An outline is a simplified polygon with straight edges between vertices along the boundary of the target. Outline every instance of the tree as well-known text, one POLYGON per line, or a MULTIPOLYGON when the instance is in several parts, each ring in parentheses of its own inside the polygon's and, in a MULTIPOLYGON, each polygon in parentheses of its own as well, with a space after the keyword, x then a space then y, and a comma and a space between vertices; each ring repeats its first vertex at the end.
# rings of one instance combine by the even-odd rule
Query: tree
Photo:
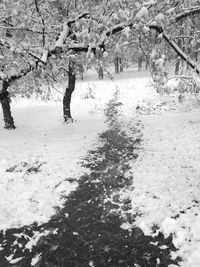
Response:
MULTIPOLYGON (((130 1, 126 0, 80 1, 73 0, 69 1, 60 0, 56 1, 44 0, 29 0, 25 1, 19 0, 1 0, 1 7, 3 11, 1 15, 0 30, 1 37, 0 42, 0 52, 2 57, 0 78, 3 82, 4 86, 2 97, 6 96, 11 83, 21 78, 22 76, 31 75, 34 70, 44 70, 48 72, 48 66, 50 59, 62 61, 64 57, 70 62, 68 72, 69 75, 67 88, 68 92, 64 94, 63 104, 67 103, 69 111, 67 116, 64 112, 64 120, 71 119, 70 105, 71 99, 71 95, 75 86, 75 78, 73 72, 71 74, 71 67, 76 61, 76 57, 81 53, 85 53, 87 58, 95 57, 101 62, 102 56, 109 46, 109 43, 113 36, 121 35, 124 31, 129 30, 138 38, 138 32, 145 34, 150 30, 157 31, 156 40, 163 39, 175 52, 184 61, 199 74, 199 69, 195 62, 179 47, 173 37, 174 33, 183 26, 183 21, 190 19, 200 13, 200 9, 199 2, 194 0, 189 2, 185 0, 180 3, 174 0, 165 0, 159 1, 153 0, 145 1, 141 3, 134 0, 130 1), (69 60, 73 54, 73 61, 69 60)), ((195 23, 194 28, 190 33, 190 40, 195 40, 197 35, 198 23, 198 18, 195 17, 195 23)), ((14 125, 10 116, 10 126, 14 125)), ((195 49, 194 53, 198 58, 198 53, 195 49)), ((66 108, 62 109, 66 112, 66 108)))

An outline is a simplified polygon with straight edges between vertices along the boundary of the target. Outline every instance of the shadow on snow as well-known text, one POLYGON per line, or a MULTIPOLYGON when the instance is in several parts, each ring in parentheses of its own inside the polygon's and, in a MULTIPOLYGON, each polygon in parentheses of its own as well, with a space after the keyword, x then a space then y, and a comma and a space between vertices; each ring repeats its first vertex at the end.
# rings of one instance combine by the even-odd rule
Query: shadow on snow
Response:
POLYGON ((130 170, 129 161, 134 161, 138 156, 136 152, 141 140, 128 137, 122 130, 118 118, 121 104, 117 100, 117 92, 114 97, 109 103, 105 111, 108 125, 108 130, 100 135, 100 145, 96 148, 90 151, 82 163, 87 168, 90 170, 90 174, 84 174, 79 180, 79 185, 76 191, 72 192, 67 198, 63 209, 57 211, 57 213, 48 223, 38 226, 35 224, 18 229, 10 229, 0 235, 0 243, 3 249, 0 252, 0 257, 1 267, 13 266, 18 267, 27 267, 31 266, 42 267, 84 267, 88 266, 93 267, 145 267, 149 266, 156 267, 166 267, 173 263, 178 265, 177 261, 171 261, 170 252, 175 250, 171 237, 165 239, 161 232, 155 237, 145 236, 140 228, 134 227, 128 230, 122 229, 121 225, 124 221, 133 224, 135 218, 139 214, 132 215, 130 211, 130 200, 120 200, 119 190, 130 187, 133 177, 130 175, 124 175, 130 170), (47 229, 48 235, 42 235, 31 248, 27 248, 28 241, 26 236, 33 237, 35 233, 44 233, 47 229), (7 257, 14 253, 14 259, 19 259, 16 263, 10 264, 7 257), (159 247, 165 245, 165 250, 159 247))

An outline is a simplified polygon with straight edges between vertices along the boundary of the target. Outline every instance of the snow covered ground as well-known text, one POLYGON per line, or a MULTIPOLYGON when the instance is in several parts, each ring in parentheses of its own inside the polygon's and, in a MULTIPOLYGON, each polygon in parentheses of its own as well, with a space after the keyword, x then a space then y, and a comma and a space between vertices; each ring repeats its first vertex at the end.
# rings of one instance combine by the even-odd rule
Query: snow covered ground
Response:
MULTIPOLYGON (((105 105, 112 97, 117 88, 123 90, 127 85, 131 91, 140 91, 133 86, 135 80, 131 79, 127 81, 125 79, 114 81, 109 80, 88 82, 90 81, 79 82, 73 95, 72 104, 72 111, 75 122, 71 124, 64 124, 62 117, 62 102, 55 102, 43 103, 38 101, 23 99, 17 100, 13 100, 12 107, 12 112, 17 128, 13 131, 8 131, 3 128, 3 120, 1 112, 0 147, 1 147, 0 160, 0 229, 4 229, 12 227, 18 227, 35 222, 42 223, 48 221, 50 217, 55 213, 55 206, 61 207, 63 203, 62 195, 67 195, 77 187, 76 179, 86 171, 77 164, 97 140, 99 133, 105 130, 106 126, 105 122, 104 111, 105 105)), ((146 80, 142 80, 142 84, 146 84, 146 80)))
POLYGON ((133 186, 127 191, 122 193, 122 198, 131 198, 133 214, 139 211, 140 215, 136 219, 135 224, 141 227, 145 234, 152 234, 152 226, 156 225, 166 236, 173 233, 173 241, 178 250, 172 257, 179 255, 184 259, 181 267, 200 267, 200 217, 199 212, 200 192, 200 124, 199 119, 200 109, 190 109, 190 105, 182 105, 172 101, 166 97, 160 97, 153 90, 148 77, 135 77, 129 72, 118 77, 122 79, 98 81, 92 80, 90 76, 84 81, 78 83, 72 99, 72 111, 75 122, 67 125, 62 123, 62 106, 60 102, 42 103, 27 101, 13 102, 13 114, 17 128, 14 132, 0 129, 0 145, 1 149, 0 158, 0 229, 5 229, 11 227, 17 227, 34 222, 42 223, 48 221, 51 215, 55 213, 55 206, 61 207, 63 203, 62 197, 75 189, 77 184, 76 180, 85 170, 76 164, 97 141, 98 133, 103 132, 106 127, 104 113, 105 105, 112 97, 117 88, 120 92, 120 100, 124 104, 122 112, 124 121, 130 125, 140 120, 144 126, 142 148, 137 162, 133 164, 133 186))
POLYGON ((125 193, 123 197, 131 199, 133 214, 137 213, 141 214, 136 219, 135 225, 141 227, 145 234, 149 235, 153 234, 152 226, 157 226, 164 234, 167 238, 171 233, 173 236, 173 243, 178 250, 177 252, 172 254, 173 259, 179 256, 183 259, 180 267, 196 267, 200 266, 200 217, 199 213, 200 197, 200 140, 199 136, 200 130, 200 107, 191 109, 193 101, 187 101, 182 106, 175 101, 172 106, 170 98, 166 97, 160 97, 152 101, 150 105, 144 102, 139 109, 137 119, 141 120, 143 125, 143 136, 142 149, 139 158, 133 166, 132 172, 134 178, 132 188, 125 193))
MULTIPOLYGON (((62 122, 62 103, 55 103, 41 104, 28 101, 13 102, 12 112, 14 117, 17 128, 15 131, 8 131, 1 128, 0 133, 0 145, 1 149, 0 158, 0 217, 0 229, 12 227, 16 227, 32 223, 36 221, 40 223, 47 221, 55 212, 54 207, 62 205, 61 194, 67 195, 72 190, 76 189, 76 181, 71 180, 78 178, 83 171, 77 163, 85 154, 97 137, 97 133, 102 131, 105 127, 102 109, 103 101, 101 102, 95 99, 81 99, 84 93, 81 85, 74 94, 72 110, 75 122, 67 125, 62 122), (100 107, 101 112, 97 111, 100 107)), ((85 84, 86 92, 88 85, 85 84)), ((2 121, 1 127, 4 125, 2 121)), ((110 94, 113 94, 111 89, 110 94)), ((109 97, 109 94, 104 98, 109 97)))

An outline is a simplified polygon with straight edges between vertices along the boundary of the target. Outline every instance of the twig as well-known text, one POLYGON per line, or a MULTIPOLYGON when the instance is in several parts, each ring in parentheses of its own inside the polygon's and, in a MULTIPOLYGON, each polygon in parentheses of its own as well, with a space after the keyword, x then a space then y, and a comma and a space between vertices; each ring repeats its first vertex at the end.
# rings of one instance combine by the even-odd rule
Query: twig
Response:
POLYGON ((35 2, 36 11, 39 15, 41 19, 43 27, 42 28, 42 32, 43 46, 45 46, 45 22, 43 17, 40 11, 37 0, 33 1, 35 2))
POLYGON ((58 75, 61 71, 62 70, 63 70, 68 73, 66 74, 69 74, 69 71, 65 68, 62 66, 61 65, 58 69, 58 70, 55 75, 58 75))

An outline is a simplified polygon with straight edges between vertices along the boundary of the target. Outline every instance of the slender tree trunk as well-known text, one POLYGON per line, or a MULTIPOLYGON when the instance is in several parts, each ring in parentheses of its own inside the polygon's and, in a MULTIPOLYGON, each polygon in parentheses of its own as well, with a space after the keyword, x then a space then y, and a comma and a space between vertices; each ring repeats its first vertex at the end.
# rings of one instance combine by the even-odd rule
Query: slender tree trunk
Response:
POLYGON ((115 73, 118 74, 119 74, 119 58, 120 57, 116 56, 114 61, 115 67, 115 73))
POLYGON ((75 63, 74 61, 70 61, 69 63, 68 78, 68 85, 67 85, 63 99, 63 111, 64 121, 67 122, 73 122, 73 120, 71 114, 71 106, 70 108, 71 102, 71 97, 73 92, 75 88, 75 84, 76 78, 74 71, 75 63))
MULTIPOLYGON (((175 67, 175 75, 176 75, 180 74, 181 60, 181 59, 177 54, 177 59, 175 67)), ((179 38, 177 44, 182 50, 183 45, 182 42, 184 42, 180 39, 182 38, 179 38)), ((183 30, 181 28, 180 33, 180 35, 183 34, 183 30)))
POLYGON ((3 116, 5 124, 5 129, 15 129, 14 121, 12 116, 11 114, 10 101, 9 92, 7 90, 10 85, 9 82, 5 81, 3 81, 2 90, 0 93, 0 100, 3 112, 3 116))
POLYGON ((199 60, 199 56, 198 58, 199 51, 198 51, 200 46, 198 42, 196 44, 195 55, 195 59, 197 63, 199 60))
POLYGON ((120 72, 123 72, 123 69, 122 60, 123 59, 119 58, 120 70, 120 72))
POLYGON ((98 75, 99 79, 103 79, 104 77, 103 68, 100 64, 98 70, 98 75))
MULTIPOLYGON (((175 67, 175 75, 181 74, 180 73, 180 68, 181 60, 179 56, 177 54, 177 57, 175 67)), ((182 47, 182 43, 180 37, 178 40, 178 43, 177 43, 180 48, 182 47)))
POLYGON ((178 75, 180 71, 179 72, 180 68, 180 62, 181 60, 178 56, 177 59, 175 67, 175 75, 178 75))
POLYGON ((147 70, 149 65, 149 58, 147 57, 145 61, 145 70, 147 70))
POLYGON ((142 56, 140 55, 138 55, 138 71, 141 71, 142 65, 142 56))

